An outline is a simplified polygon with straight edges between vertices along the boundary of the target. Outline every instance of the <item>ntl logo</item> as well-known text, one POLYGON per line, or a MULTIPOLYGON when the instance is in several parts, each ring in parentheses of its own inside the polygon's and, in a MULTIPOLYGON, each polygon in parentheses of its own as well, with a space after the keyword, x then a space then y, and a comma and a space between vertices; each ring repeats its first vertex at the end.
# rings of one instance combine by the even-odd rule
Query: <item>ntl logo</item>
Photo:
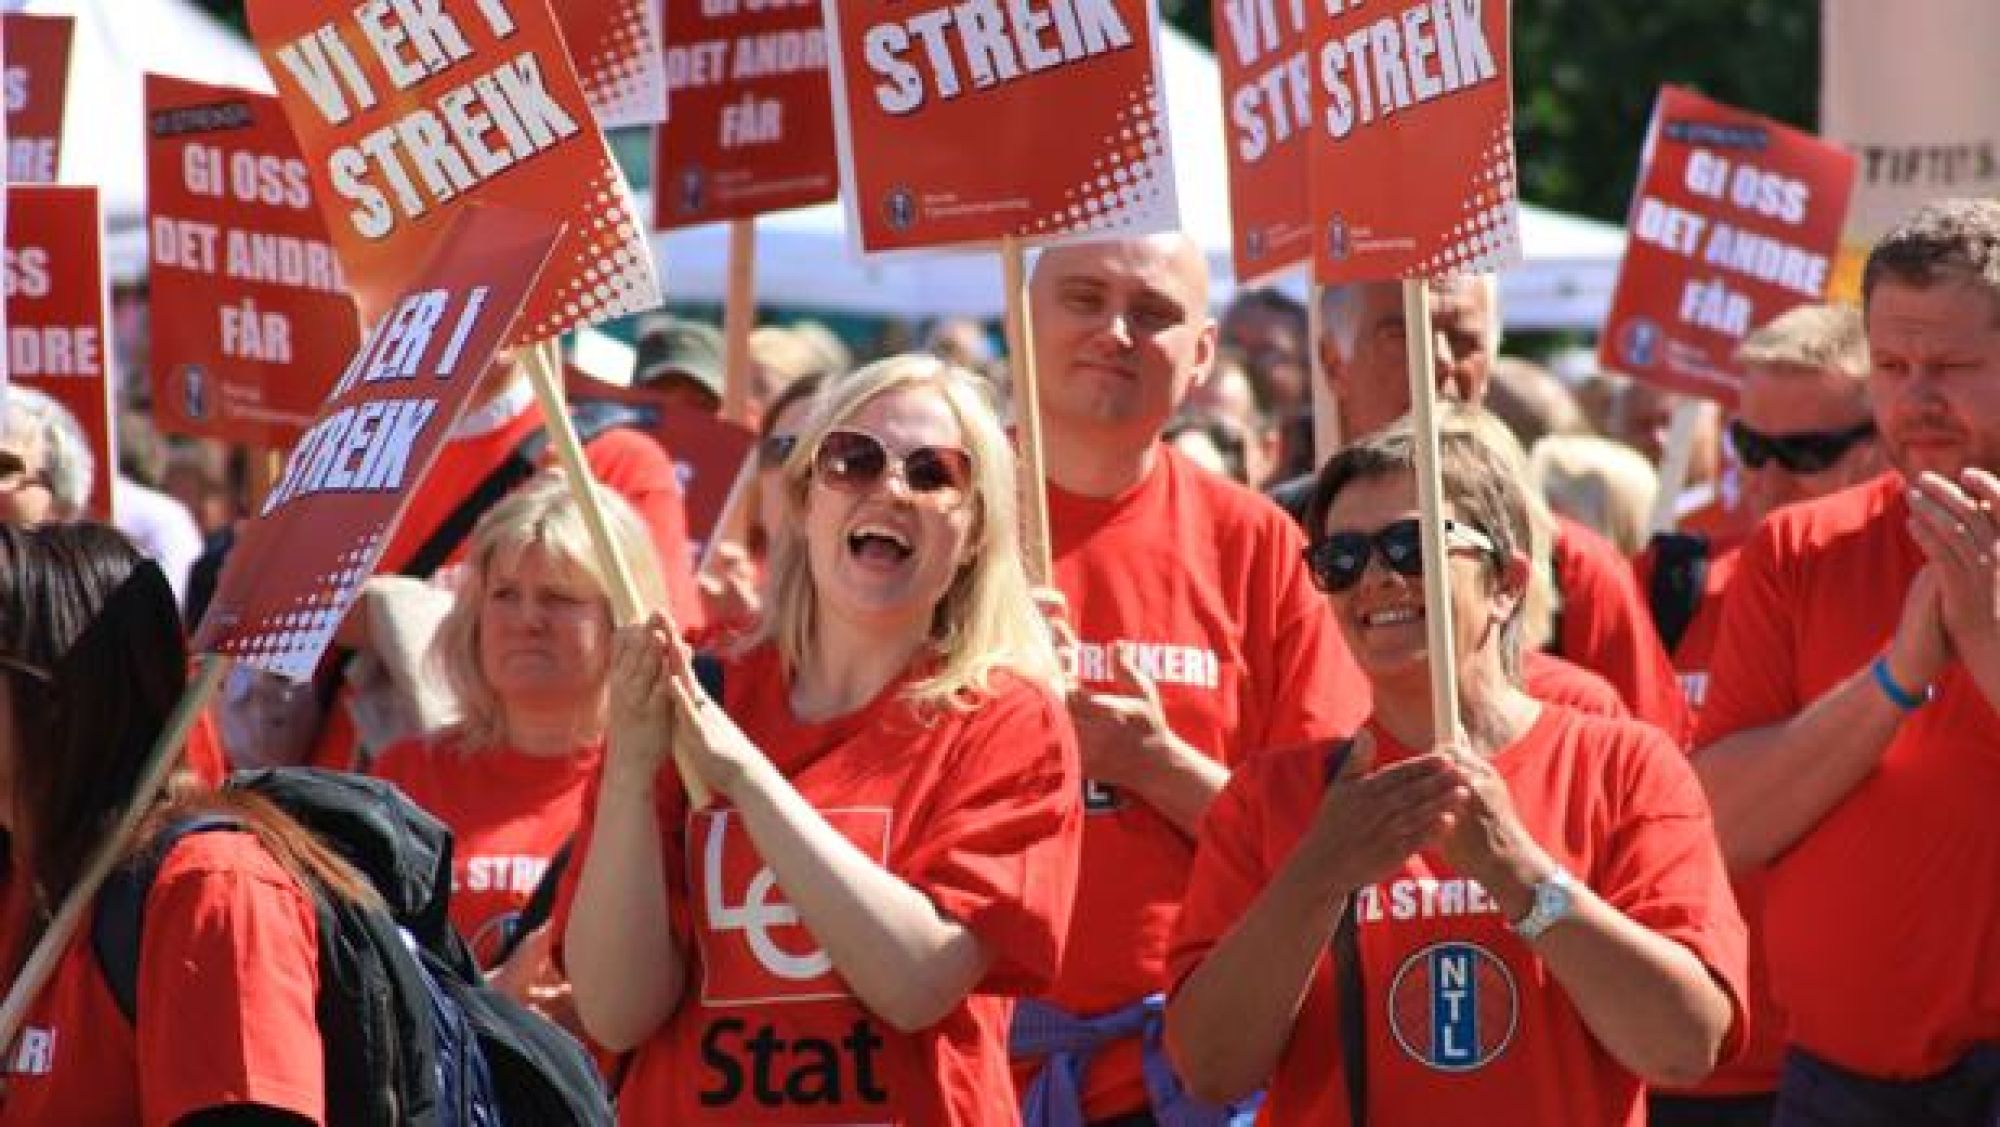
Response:
POLYGON ((1421 949, 1406 959, 1395 975, 1389 994, 1389 1024, 1398 1045, 1412 1058, 1430 1068, 1448 1072, 1464 1072, 1484 1067, 1505 1051, 1515 1032, 1519 1017, 1519 997, 1513 975, 1501 960, 1478 945, 1461 942, 1443 942, 1421 949))

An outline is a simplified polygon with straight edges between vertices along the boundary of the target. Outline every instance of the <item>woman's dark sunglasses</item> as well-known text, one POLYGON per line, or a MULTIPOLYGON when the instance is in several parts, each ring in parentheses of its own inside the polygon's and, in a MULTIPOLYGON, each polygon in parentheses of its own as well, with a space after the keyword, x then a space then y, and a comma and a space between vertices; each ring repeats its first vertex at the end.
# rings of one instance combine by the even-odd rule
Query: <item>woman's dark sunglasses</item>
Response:
POLYGON ((1742 463, 1752 469, 1761 469, 1774 458, 1785 471, 1798 474, 1819 473, 1836 465, 1854 445, 1875 436, 1876 427, 1872 419, 1842 431, 1822 432, 1800 432, 1778 435, 1765 434, 1738 420, 1730 423, 1727 431, 1731 446, 1742 463))
MULTIPOLYGON (((815 476, 830 487, 850 492, 864 492, 876 487, 890 470, 891 456, 884 444, 871 434, 852 430, 833 430, 824 435, 812 461, 815 476)), ((973 469, 970 455, 962 449, 937 446, 920 446, 901 454, 899 474, 909 492, 946 508, 957 507, 969 493, 973 469)))
MULTIPOLYGON (((1364 575, 1371 555, 1378 554, 1386 567, 1405 577, 1418 578, 1424 574, 1419 520, 1408 518, 1391 523, 1372 533, 1353 531, 1334 532, 1305 548, 1303 556, 1316 587, 1325 593, 1339 593, 1354 587, 1364 575)), ((1496 554, 1495 544, 1487 534, 1470 525, 1447 519, 1444 523, 1447 545, 1496 554)))

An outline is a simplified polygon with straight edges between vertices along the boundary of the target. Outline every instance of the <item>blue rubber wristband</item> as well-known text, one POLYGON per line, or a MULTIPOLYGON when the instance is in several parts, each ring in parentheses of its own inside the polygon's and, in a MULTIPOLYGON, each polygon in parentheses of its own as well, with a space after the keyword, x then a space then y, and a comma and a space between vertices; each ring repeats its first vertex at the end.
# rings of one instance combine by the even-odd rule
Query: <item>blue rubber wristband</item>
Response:
POLYGON ((1888 700, 1904 713, 1913 712, 1931 699, 1932 689, 1926 685, 1920 693, 1913 693, 1907 690, 1896 681, 1889 667, 1888 656, 1884 654, 1878 657, 1871 666, 1874 681, 1888 700))

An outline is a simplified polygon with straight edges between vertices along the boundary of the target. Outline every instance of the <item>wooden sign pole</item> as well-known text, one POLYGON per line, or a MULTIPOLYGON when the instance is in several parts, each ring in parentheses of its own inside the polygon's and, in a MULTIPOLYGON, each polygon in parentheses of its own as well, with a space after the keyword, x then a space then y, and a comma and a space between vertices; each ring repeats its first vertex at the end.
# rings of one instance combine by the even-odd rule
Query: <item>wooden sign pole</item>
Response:
POLYGON ((1018 239, 1009 237, 1001 244, 1006 296, 1006 322, 1010 360, 1009 364, 1020 465, 1024 559, 1031 582, 1045 586, 1052 581, 1052 562, 1036 367, 1033 354, 1033 333, 1023 249, 1018 239))
POLYGON ((1437 413, 1435 347, 1428 288, 1422 280, 1402 282, 1418 488, 1421 522, 1425 604, 1433 719, 1433 743, 1463 748, 1458 717, 1458 693, 1447 545, 1444 527, 1444 505, 1437 413))

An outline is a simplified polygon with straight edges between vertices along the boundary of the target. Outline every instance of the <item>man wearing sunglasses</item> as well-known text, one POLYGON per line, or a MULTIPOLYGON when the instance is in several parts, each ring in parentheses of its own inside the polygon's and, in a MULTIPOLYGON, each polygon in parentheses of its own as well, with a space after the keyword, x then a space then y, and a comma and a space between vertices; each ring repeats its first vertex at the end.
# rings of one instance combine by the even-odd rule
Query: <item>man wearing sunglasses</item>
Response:
MULTIPOLYGON (((1610 681, 1634 717, 1649 722, 1681 740, 1686 734, 1687 718, 1670 660, 1650 625, 1645 602, 1624 558, 1606 539, 1576 522, 1559 516, 1550 556, 1560 600, 1551 652, 1610 681)), ((1322 294, 1322 329, 1318 345, 1327 382, 1337 407, 1342 435, 1352 438, 1377 432, 1409 413, 1407 334, 1400 283, 1361 283, 1326 287, 1322 294)), ((1493 275, 1468 275, 1431 283, 1436 379, 1444 398, 1483 406, 1499 349, 1501 322, 1497 285, 1493 275)), ((1302 522, 1311 493, 1312 473, 1272 488, 1271 496, 1302 522)))
MULTIPOLYGON (((1826 496, 1876 477, 1884 467, 1868 399, 1868 346, 1859 311, 1847 306, 1813 304, 1797 307, 1751 333, 1734 354, 1734 365, 1742 374, 1737 413, 1725 432, 1741 471, 1742 507, 1751 525, 1785 506, 1826 496)), ((1706 693, 1716 636, 1738 559, 1738 546, 1685 531, 1659 533, 1635 564, 1693 712, 1699 713, 1706 693)), ((1770 997, 1768 967, 1752 958, 1749 1040, 1743 1052, 1694 1090, 1655 1094, 1650 1101, 1651 1121, 1661 1127, 1770 1122, 1783 1053, 1782 1016, 1770 997)), ((1763 880, 1741 873, 1735 885, 1740 906, 1755 935, 1764 898, 1763 880)))
POLYGON ((1345 735, 1365 716, 1370 696, 1302 562, 1302 532, 1258 493, 1197 467, 1160 439, 1177 406, 1212 373, 1217 345, 1205 259, 1192 241, 1178 234, 1060 247, 1043 252, 1034 269, 1031 291, 1055 582, 1067 606, 1055 627, 1077 678, 1070 702, 1088 780, 1084 857, 1062 976, 1044 1000, 1020 1007, 1014 1045, 1029 1123, 1152 1124, 1158 1114, 1184 1125, 1219 1122, 1217 1108, 1187 1112, 1157 1040, 1168 934, 1191 868, 1195 825, 1237 761, 1264 748, 1345 735))
MULTIPOLYGON (((1871 362, 1868 392, 1882 453, 1896 473, 1770 515, 1745 544, 1730 587, 1697 734, 1696 766, 1711 797, 1725 855, 1734 870, 1768 873, 1763 945, 1787 1037, 1775 1121, 1778 1125, 1990 1125, 2000 1096, 2000 917, 1993 909, 2000 882, 2000 712, 2000 620, 1996 620, 2000 439, 2000 201, 1947 200, 1922 208, 1875 246, 1862 273, 1863 315, 1871 362)), ((1838 434, 1840 420, 1828 416, 1810 429, 1838 434)))

